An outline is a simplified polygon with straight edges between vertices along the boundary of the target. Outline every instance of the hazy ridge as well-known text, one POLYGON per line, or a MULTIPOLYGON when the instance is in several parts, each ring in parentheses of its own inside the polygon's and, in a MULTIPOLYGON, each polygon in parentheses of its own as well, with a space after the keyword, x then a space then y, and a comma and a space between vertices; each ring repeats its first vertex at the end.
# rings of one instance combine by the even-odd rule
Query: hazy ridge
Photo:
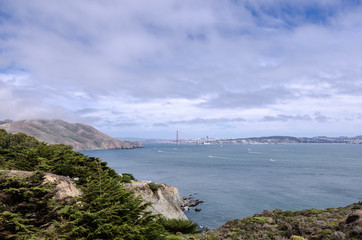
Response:
POLYGON ((142 145, 137 140, 136 142, 122 141, 111 137, 88 125, 79 123, 71 123, 58 119, 56 120, 32 120, 14 121, 10 120, 0 121, 0 128, 4 129, 10 133, 17 133, 21 132, 34 137, 39 140, 52 144, 63 144, 72 145, 75 150, 111 149, 128 149, 142 147, 142 145))
POLYGON ((362 136, 348 137, 344 136, 336 137, 328 137, 324 136, 310 137, 304 137, 282 136, 269 136, 267 137, 256 137, 244 138, 222 139, 214 139, 198 140, 198 144, 362 144, 362 136))

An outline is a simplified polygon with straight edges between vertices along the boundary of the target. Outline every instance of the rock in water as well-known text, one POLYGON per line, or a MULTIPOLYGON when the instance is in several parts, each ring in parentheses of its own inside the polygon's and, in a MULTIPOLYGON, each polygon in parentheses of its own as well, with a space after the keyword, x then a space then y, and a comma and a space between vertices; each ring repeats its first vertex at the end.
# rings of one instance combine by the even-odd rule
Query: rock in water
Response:
POLYGON ((184 197, 181 199, 183 200, 182 207, 193 207, 205 202, 198 199, 195 199, 184 197))

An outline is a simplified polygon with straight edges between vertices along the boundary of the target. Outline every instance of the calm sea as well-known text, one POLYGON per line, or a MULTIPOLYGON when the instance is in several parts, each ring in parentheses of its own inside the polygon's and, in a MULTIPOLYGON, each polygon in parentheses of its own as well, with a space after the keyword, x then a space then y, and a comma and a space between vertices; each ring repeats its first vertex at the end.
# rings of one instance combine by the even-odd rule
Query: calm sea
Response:
POLYGON ((189 219, 211 229, 219 227, 228 220, 250 216, 266 209, 299 210, 307 208, 315 208, 319 209, 343 206, 362 200, 362 145, 330 145, 326 144, 294 145, 188 145, 163 144, 144 144, 145 148, 128 150, 106 150, 84 151, 82 153, 100 158, 119 173, 131 173, 138 179, 164 183, 178 187, 181 195, 186 196, 193 195, 195 199, 205 200, 204 204, 198 205, 202 209, 199 213, 192 210, 185 213, 189 219))

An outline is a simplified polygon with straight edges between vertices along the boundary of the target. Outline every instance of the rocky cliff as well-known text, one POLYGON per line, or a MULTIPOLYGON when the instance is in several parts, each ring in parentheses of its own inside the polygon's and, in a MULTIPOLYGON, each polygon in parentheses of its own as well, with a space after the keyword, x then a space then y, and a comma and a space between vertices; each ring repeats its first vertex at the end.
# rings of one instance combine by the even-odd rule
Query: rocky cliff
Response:
POLYGON ((141 196, 145 202, 150 202, 153 204, 147 208, 148 210, 155 214, 161 214, 169 219, 188 219, 184 213, 181 208, 184 204, 184 201, 182 197, 180 197, 178 190, 176 187, 165 185, 167 184, 160 183, 154 184, 156 183, 140 182, 133 182, 130 184, 126 184, 126 189, 134 191, 136 196, 141 196))
POLYGON ((135 142, 123 141, 113 138, 99 131, 91 126, 79 123, 72 124, 62 120, 33 120, 15 121, 7 120, 5 121, 0 121, 0 127, 10 133, 17 133, 21 132, 34 137, 39 140, 52 144, 61 144, 72 145, 75 150, 105 149, 125 149, 138 148, 143 146, 137 141, 135 142))

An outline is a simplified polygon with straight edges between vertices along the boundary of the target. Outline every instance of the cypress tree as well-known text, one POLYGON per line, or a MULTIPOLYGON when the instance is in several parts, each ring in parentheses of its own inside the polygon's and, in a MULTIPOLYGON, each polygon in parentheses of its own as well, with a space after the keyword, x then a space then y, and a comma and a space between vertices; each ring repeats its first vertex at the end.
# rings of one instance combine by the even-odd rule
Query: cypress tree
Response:
POLYGON ((135 198, 133 193, 124 189, 118 178, 110 177, 108 171, 101 171, 97 179, 89 179, 85 187, 82 195, 76 204, 67 207, 60 211, 64 224, 62 224, 62 221, 58 222, 60 231, 60 236, 69 239, 79 238, 86 239, 127 239, 131 240, 142 239, 163 239, 164 228, 155 220, 155 216, 145 210, 148 204, 144 204, 140 198, 135 198))

